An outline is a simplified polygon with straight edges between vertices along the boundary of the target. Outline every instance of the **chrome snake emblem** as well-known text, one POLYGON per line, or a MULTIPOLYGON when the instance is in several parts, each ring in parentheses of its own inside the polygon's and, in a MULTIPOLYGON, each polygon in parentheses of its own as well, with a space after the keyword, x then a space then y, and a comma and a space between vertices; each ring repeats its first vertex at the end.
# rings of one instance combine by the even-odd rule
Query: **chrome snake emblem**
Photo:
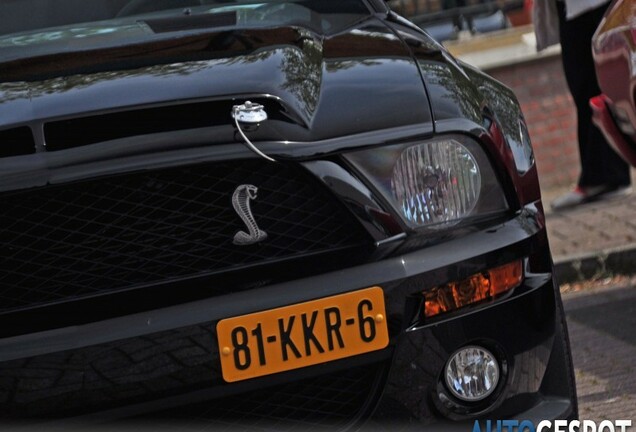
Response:
POLYGON ((253 244, 263 241, 268 237, 267 233, 259 229, 250 207, 250 201, 257 198, 258 187, 252 185, 239 185, 233 194, 232 199, 233 208, 247 227, 248 232, 242 231, 237 232, 233 239, 233 244, 241 246, 253 244))

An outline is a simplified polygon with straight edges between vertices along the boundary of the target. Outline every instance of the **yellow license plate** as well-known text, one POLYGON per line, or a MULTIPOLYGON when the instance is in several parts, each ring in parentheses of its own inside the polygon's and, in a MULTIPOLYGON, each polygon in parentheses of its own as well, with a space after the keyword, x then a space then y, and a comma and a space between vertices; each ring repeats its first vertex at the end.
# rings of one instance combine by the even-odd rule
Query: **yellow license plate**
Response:
POLYGON ((389 341, 383 292, 379 286, 266 311, 220 320, 216 327, 224 381, 234 382, 318 364, 385 348, 389 341))

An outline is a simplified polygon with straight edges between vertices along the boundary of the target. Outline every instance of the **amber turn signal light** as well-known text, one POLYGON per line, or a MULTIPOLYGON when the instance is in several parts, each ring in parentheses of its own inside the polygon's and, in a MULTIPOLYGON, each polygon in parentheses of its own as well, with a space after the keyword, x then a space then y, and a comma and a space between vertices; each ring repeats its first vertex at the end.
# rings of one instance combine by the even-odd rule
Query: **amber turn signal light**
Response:
POLYGON ((464 307, 485 300, 490 299, 508 291, 520 285, 523 276, 522 261, 520 260, 472 276, 462 281, 449 283, 424 292, 424 316, 428 318, 464 307))

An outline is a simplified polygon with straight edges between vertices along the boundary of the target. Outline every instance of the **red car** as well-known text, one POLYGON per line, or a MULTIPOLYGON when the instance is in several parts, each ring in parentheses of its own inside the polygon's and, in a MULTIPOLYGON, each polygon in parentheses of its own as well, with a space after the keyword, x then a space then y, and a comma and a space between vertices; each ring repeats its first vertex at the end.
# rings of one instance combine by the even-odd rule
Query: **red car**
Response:
POLYGON ((636 7, 636 3, 632 0, 615 0, 608 9, 594 36, 592 45, 598 79, 602 94, 591 99, 590 103, 593 110, 593 121, 602 131, 610 143, 623 158, 633 166, 636 166, 636 7))

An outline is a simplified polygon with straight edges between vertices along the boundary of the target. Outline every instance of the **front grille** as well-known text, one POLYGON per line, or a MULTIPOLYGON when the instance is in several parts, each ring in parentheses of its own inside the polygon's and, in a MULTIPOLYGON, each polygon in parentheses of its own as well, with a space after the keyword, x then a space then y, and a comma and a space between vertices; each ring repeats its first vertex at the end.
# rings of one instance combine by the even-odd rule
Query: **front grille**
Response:
POLYGON ((190 426, 197 431, 228 431, 241 430, 246 431, 337 430, 346 428, 371 409, 382 383, 384 363, 366 366, 249 392, 153 414, 148 418, 160 424, 168 424, 178 429, 184 426, 190 426))
POLYGON ((35 141, 32 133, 29 127, 24 126, 5 130, 0 130, 0 158, 15 156, 32 154, 35 153, 35 141))
MULTIPOLYGON (((63 119, 44 123, 43 129, 47 152, 53 152, 113 140, 157 133, 188 130, 225 125, 232 120, 230 114, 233 106, 236 102, 232 100, 219 100, 146 107, 137 109, 100 113, 88 116, 63 119), (67 131, 73 131, 72 135, 67 131)), ((280 113, 283 109, 279 103, 269 98, 252 98, 253 102, 264 105, 266 111, 272 119, 283 119, 280 113)), ((172 71, 170 65, 167 70, 176 74, 176 70, 172 71)), ((112 80, 112 72, 108 72, 108 77, 112 80)))
POLYGON ((0 194, 3 209, 0 218, 0 311, 4 311, 110 292, 186 277, 197 276, 322 252, 338 250, 367 243, 366 235, 343 207, 310 175, 297 165, 251 160, 206 164, 124 175, 68 184, 0 194), (232 243, 235 233, 248 230, 232 206, 232 195, 238 186, 247 184, 258 186, 258 198, 251 201, 251 208, 260 228, 268 234, 267 241, 247 246, 237 246, 232 243))

